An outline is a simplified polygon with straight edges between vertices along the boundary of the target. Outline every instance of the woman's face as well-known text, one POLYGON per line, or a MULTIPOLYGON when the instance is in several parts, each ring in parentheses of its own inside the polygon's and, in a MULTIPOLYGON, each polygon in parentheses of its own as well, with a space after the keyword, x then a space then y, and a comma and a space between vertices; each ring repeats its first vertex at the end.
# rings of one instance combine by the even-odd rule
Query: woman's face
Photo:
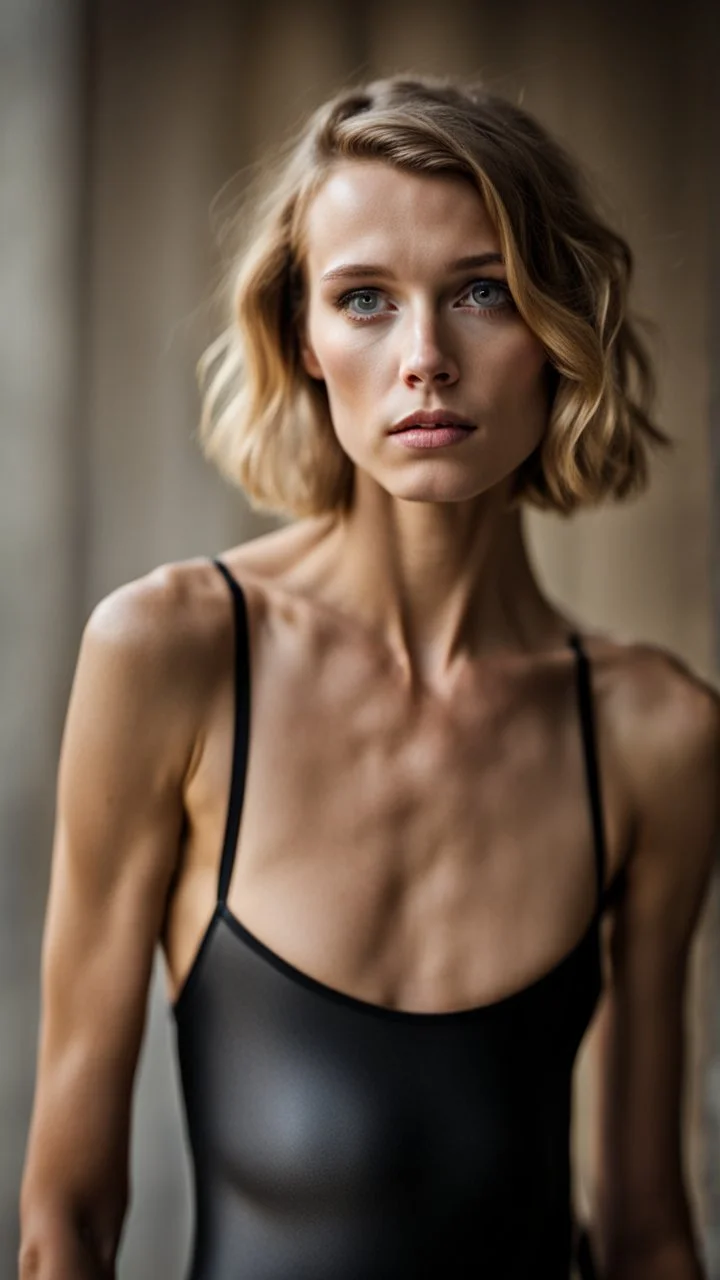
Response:
POLYGON ((386 490, 407 500, 457 501, 474 497, 507 479, 540 442, 548 418, 545 350, 517 312, 508 291, 499 241, 478 191, 462 177, 406 173, 380 161, 339 162, 312 201, 307 212, 305 268, 307 299, 302 360, 309 375, 324 382, 335 432, 346 454, 386 490), (476 426, 456 443, 429 448, 401 442, 410 438, 389 432, 407 414, 438 409, 460 416, 476 426))

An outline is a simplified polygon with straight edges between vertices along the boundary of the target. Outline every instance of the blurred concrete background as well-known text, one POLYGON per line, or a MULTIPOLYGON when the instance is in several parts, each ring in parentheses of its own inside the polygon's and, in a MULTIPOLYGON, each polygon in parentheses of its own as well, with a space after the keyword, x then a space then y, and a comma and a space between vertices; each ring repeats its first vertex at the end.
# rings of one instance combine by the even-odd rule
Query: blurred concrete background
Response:
MULTIPOLYGON (((37 1028, 39 947, 47 886, 58 745, 81 630, 93 605, 112 588, 163 561, 216 552, 273 527, 204 464, 194 439, 198 408, 193 366, 217 326, 208 301, 219 270, 210 205, 224 183, 226 206, 269 145, 350 76, 409 70, 472 74, 536 112, 585 161, 602 192, 608 214, 630 239, 637 256, 636 307, 657 322, 661 420, 678 443, 675 457, 655 464, 650 492, 627 507, 584 514, 568 524, 540 514, 528 519, 537 565, 549 588, 591 624, 668 645, 713 684, 720 684, 718 543, 720 491, 720 393, 717 371, 720 285, 717 238, 710 242, 711 138, 711 55, 716 35, 702 0, 657 5, 653 0, 609 0, 591 7, 563 0, 515 0, 501 6, 486 0, 362 0, 267 0, 263 6, 223 0, 184 2, 5 0, 0 7, 0 366, 3 403, 0 462, 0 597, 2 709, 0 743, 0 1280, 16 1276, 18 1186, 32 1096, 37 1028)), ((158 965, 137 1086, 133 1162, 134 1197, 121 1251, 120 1280, 182 1277, 191 1233, 190 1188, 168 1014, 158 965)), ((720 920, 717 889, 707 905, 694 954, 686 1126, 690 1184, 713 1280, 720 1278, 720 1047, 716 983, 720 920)), ((581 1204, 583 1167, 591 1156, 583 1127, 592 1083, 581 1063, 575 1139, 581 1204)))

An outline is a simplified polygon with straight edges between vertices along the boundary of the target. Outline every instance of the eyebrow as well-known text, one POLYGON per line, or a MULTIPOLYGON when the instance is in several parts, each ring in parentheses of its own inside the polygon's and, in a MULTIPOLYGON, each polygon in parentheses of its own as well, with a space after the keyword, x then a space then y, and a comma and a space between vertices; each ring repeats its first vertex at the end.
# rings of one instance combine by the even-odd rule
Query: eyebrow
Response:
MULTIPOLYGON (((364 276, 383 277, 393 276, 392 270, 377 264, 364 264, 353 263, 343 264, 330 269, 322 275, 321 281, 325 281, 360 275, 364 276)), ((482 267, 488 265, 504 265, 504 257, 498 252, 488 252, 482 254, 468 256, 457 260, 449 265, 446 269, 448 274, 461 270, 482 267)))

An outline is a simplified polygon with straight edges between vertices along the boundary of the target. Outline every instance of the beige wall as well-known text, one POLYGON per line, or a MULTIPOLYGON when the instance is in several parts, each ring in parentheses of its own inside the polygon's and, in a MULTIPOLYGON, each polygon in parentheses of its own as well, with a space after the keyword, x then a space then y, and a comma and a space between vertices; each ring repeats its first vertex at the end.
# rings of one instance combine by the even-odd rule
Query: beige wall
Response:
MULTIPOLYGON (((55 760, 75 646, 86 615, 103 593, 161 561, 214 552, 272 526, 206 467, 193 440, 197 410, 192 368, 212 328, 208 302, 215 266, 209 205, 222 184, 240 169, 231 190, 241 191, 247 166, 262 163, 263 149, 340 82, 358 72, 384 73, 404 69, 480 75, 500 92, 519 97, 591 165, 612 217, 629 237, 637 253, 637 307, 658 321, 662 418, 679 445, 674 459, 656 467, 651 493, 629 506, 582 515, 570 524, 535 514, 529 522, 538 568, 551 591, 593 625, 666 644, 714 681, 709 555, 707 142, 703 125, 703 52, 708 42, 699 5, 523 3, 338 4, 325 0, 243 7, 217 0, 194 4, 95 3, 86 102, 78 111, 77 13, 42 0, 6 6, 3 56, 20 39, 27 50, 13 108, 23 130, 0 251, 14 287, 2 318, 13 431, 3 435, 3 641, 7 722, 0 727, 3 864, 0 937, 7 938, 2 1035, 13 1047, 0 1068, 2 1131, 12 1135, 1 1156, 0 1225, 4 1240, 14 1236, 14 1194, 29 1106, 37 1008, 37 950, 47 877, 55 760)), ((135 1280, 181 1275, 190 1235, 189 1178, 178 1107, 168 1014, 157 969, 137 1090, 133 1208, 127 1225, 120 1275, 135 1280)), ((587 1160, 586 1079, 580 1076, 577 1140, 581 1176, 587 1160)), ((702 1149, 692 1144, 693 1197, 699 1202, 702 1149)), ((2 1248, 0 1280, 14 1275, 2 1248)), ((697 1071, 690 1103, 697 1109, 697 1071)))
POLYGON ((77 117, 80 66, 71 4, 63 14, 37 0, 7 0, 0 16, 0 397, 0 858, 0 1260, 0 1277, 11 1277, 16 1230, 17 1178, 31 1100, 37 1023, 38 943, 46 884, 58 737, 74 658, 78 604, 75 447, 78 400, 78 275, 77 238, 81 163, 77 117))

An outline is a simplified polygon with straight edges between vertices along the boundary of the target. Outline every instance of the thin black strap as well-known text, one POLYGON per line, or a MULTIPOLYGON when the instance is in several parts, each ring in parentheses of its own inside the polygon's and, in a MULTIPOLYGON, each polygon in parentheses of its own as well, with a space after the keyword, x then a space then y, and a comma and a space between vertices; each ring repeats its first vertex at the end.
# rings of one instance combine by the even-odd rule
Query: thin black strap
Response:
POLYGON ((590 798, 595 850, 597 882, 597 912, 602 912, 605 898, 605 874, 606 854, 604 825, 601 798, 590 668, 590 663, 578 633, 573 631, 568 638, 577 655, 577 684, 588 788, 590 798))
POLYGON ((213 563, 222 574, 231 590, 234 610, 234 705, 235 709, 231 783, 218 886, 218 902, 225 903, 233 867, 238 839, 245 786, 248 752, 250 717, 250 687, 249 646, 247 612, 244 594, 238 582, 220 559, 213 558, 213 563))

